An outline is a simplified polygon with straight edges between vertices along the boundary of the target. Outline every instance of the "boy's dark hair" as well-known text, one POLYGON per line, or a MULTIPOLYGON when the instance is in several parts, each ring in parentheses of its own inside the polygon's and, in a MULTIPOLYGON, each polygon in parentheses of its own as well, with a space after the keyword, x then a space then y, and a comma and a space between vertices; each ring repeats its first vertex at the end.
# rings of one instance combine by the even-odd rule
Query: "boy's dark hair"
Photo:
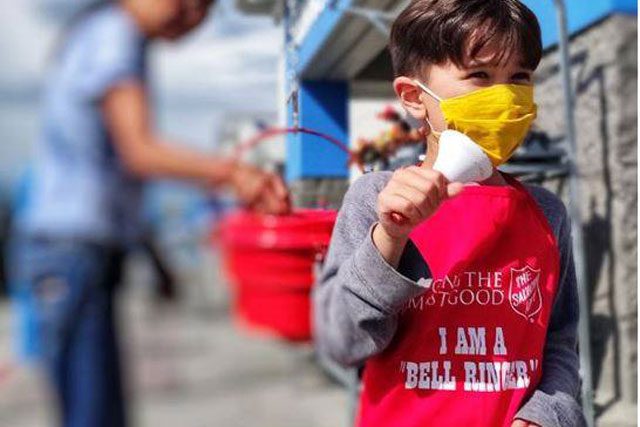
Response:
POLYGON ((537 18, 531 10, 518 0, 414 0, 399 15, 392 26, 389 46, 395 75, 414 75, 426 64, 442 64, 448 60, 459 66, 464 66, 468 52, 473 59, 486 45, 494 43, 505 48, 499 51, 494 59, 500 63, 508 59, 514 53, 522 55, 523 67, 533 70, 538 66, 542 53, 541 32, 537 18))

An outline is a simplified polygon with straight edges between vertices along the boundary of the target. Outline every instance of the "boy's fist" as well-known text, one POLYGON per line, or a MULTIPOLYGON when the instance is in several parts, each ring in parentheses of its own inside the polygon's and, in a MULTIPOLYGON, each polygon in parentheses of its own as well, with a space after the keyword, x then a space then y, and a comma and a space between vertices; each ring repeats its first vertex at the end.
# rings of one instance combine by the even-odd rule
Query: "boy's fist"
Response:
POLYGON ((460 193, 463 187, 462 183, 448 183, 445 177, 440 172, 422 167, 411 166, 395 171, 391 179, 379 194, 377 204, 379 221, 385 233, 393 239, 404 239, 420 223, 431 216, 439 207, 442 202, 460 193))

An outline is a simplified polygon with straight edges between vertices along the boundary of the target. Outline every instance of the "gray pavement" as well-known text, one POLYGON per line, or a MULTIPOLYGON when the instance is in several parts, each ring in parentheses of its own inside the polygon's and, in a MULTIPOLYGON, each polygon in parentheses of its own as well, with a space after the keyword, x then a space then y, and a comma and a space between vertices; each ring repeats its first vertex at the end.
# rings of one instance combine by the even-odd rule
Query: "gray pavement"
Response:
MULTIPOLYGON (((126 345, 127 375, 134 426, 171 426, 200 427, 219 426, 223 427, 270 426, 340 427, 348 425, 347 395, 341 388, 328 379, 315 363, 312 349, 307 345, 294 345, 269 338, 239 333, 230 318, 226 302, 217 297, 213 301, 195 304, 192 296, 177 307, 155 307, 146 294, 129 290, 122 295, 121 318, 126 345)), ((48 396, 36 372, 12 362, 9 306, 7 302, 0 302, 0 426, 40 427, 54 425, 48 396)))
MULTIPOLYGON (((160 306, 153 303, 149 295, 150 277, 139 261, 126 280, 128 284, 121 296, 120 316, 127 369, 126 378, 130 392, 131 415, 134 427, 253 427, 346 427, 350 425, 347 392, 330 380, 316 364, 311 346, 289 343, 249 333, 235 326, 229 312, 228 296, 220 276, 218 259, 208 258, 200 261, 200 268, 178 269, 183 299, 176 306, 160 306)), ((46 388, 35 369, 16 364, 12 348, 11 305, 5 300, 0 300, 0 427, 54 427, 54 416, 46 388)), ((636 426, 637 407, 618 403, 597 420, 597 427, 636 426)))

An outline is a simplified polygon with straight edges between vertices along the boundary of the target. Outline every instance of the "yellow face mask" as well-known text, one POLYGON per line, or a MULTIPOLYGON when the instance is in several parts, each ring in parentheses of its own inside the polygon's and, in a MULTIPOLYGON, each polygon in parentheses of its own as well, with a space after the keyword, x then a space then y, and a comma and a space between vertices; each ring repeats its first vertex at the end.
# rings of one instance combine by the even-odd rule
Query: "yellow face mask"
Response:
POLYGON ((449 129, 458 131, 465 134, 478 144, 487 155, 495 167, 499 166, 507 161, 524 140, 537 113, 537 107, 534 101, 533 86, 526 85, 500 84, 481 89, 459 96, 445 99, 441 98, 419 81, 415 80, 416 84, 424 91, 438 101, 449 129))

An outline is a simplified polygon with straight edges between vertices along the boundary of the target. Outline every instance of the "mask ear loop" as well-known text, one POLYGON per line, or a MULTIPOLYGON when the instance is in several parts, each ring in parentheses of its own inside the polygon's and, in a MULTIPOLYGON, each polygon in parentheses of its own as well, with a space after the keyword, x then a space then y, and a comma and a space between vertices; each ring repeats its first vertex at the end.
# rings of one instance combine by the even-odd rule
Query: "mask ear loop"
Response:
MULTIPOLYGON (((422 89, 422 90, 433 98, 440 103, 441 101, 442 103, 442 98, 440 97, 420 81, 416 79, 412 81, 422 89)), ((439 138, 442 133, 442 132, 435 131, 428 117, 424 117, 427 123, 428 124, 432 134, 438 138, 439 138)))
POLYGON ((437 95, 430 89, 420 81, 416 79, 413 79, 414 83, 418 85, 422 90, 431 96, 436 100, 439 102, 442 102, 442 98, 437 95))

